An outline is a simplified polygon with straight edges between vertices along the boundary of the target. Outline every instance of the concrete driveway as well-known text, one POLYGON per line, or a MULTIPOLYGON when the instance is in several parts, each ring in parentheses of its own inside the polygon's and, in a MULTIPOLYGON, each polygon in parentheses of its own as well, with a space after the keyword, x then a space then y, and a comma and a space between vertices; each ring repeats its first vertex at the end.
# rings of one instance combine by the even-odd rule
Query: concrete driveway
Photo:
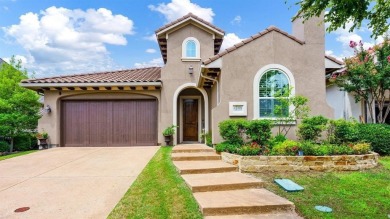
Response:
POLYGON ((131 185, 148 162, 153 156, 159 147, 124 147, 120 148, 55 148, 5 160, 0 162, 0 218, 106 218, 131 185), (14 210, 21 207, 30 207, 30 210, 20 213, 15 213, 14 210))

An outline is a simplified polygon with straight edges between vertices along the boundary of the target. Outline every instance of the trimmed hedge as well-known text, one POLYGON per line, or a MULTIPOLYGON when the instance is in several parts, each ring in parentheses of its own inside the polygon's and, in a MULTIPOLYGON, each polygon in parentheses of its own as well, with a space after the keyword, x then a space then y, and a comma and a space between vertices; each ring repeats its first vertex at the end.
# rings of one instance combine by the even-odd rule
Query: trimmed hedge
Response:
POLYGON ((356 132, 358 133, 357 137, 358 141, 370 143, 373 151, 378 153, 381 155, 390 155, 390 125, 384 124, 358 124, 357 127, 358 131, 356 132))

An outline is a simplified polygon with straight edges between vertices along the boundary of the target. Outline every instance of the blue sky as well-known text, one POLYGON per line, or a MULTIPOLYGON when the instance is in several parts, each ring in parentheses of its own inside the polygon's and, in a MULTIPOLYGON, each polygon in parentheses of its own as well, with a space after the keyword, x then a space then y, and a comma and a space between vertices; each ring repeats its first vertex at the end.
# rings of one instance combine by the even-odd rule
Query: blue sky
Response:
MULTIPOLYGON (((285 0, 247 0, 243 1, 233 0, 150 0, 146 1, 136 0, 96 0, 92 1, 56 0, 0 0, 0 57, 6 60, 13 55, 20 59, 29 72, 35 72, 36 77, 43 77, 68 74, 143 67, 149 66, 162 65, 162 61, 159 49, 154 37, 154 31, 165 24, 186 14, 191 12, 212 23, 225 31, 225 38, 223 47, 228 47, 272 25, 291 33, 291 17, 296 13, 298 9, 292 0, 285 4, 285 0)), ((360 29, 352 33, 342 29, 326 35, 326 53, 339 58, 350 56, 353 52, 348 46, 350 40, 363 40, 367 48, 376 42, 369 38, 371 31, 364 26, 360 29)))

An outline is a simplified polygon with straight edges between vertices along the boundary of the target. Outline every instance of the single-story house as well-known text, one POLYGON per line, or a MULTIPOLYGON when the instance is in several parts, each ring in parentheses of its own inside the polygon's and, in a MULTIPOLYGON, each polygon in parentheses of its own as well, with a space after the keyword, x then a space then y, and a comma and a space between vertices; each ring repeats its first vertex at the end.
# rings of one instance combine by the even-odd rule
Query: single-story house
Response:
MULTIPOLYGON (((217 143, 222 141, 218 131, 218 125, 221 121, 231 118, 262 119, 272 119, 276 103, 274 94, 283 87, 291 87, 293 94, 308 96, 312 114, 334 118, 334 110, 328 105, 326 97, 325 71, 334 67, 335 61, 325 57, 325 29, 320 16, 304 22, 298 19, 293 22, 292 35, 272 26, 223 51, 220 50, 224 35, 224 31, 191 13, 156 30, 156 36, 165 65, 161 67, 155 67, 63 76, 25 80, 21 82, 21 86, 35 90, 44 95, 44 106, 52 110, 40 119, 38 129, 47 131, 52 145, 57 146, 119 146, 156 145, 164 143, 162 132, 167 126, 178 125, 173 144, 185 142, 200 142, 202 132, 212 132, 212 143, 217 143)), ((289 138, 295 136, 295 131, 291 130, 289 138)))

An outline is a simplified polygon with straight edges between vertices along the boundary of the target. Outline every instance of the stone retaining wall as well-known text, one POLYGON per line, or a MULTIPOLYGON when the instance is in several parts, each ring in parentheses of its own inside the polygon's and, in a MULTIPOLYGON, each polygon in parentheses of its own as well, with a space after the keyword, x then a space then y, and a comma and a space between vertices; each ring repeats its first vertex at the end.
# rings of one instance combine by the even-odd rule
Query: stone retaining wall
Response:
POLYGON ((244 156, 222 152, 221 155, 223 161, 238 166, 241 172, 265 172, 270 171, 277 172, 300 171, 327 171, 325 172, 334 171, 352 171, 372 168, 377 166, 379 156, 377 153, 373 153, 362 155, 347 155, 325 156, 244 156))

